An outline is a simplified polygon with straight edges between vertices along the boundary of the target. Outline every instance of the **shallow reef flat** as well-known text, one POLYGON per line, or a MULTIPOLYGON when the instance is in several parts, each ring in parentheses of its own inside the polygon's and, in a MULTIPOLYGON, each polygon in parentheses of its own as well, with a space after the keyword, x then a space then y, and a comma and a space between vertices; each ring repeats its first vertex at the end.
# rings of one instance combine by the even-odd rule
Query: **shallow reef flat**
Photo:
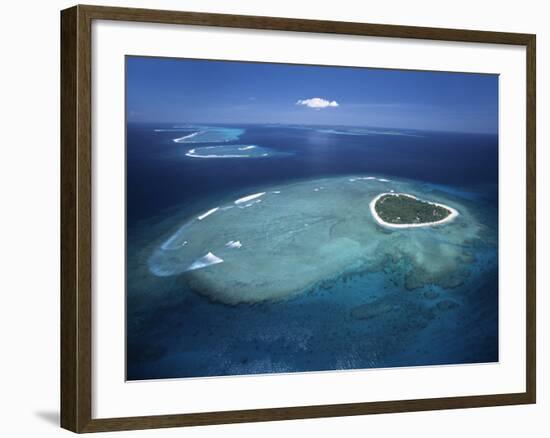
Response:
POLYGON ((306 292, 318 286, 343 276, 365 273, 383 272, 411 290, 429 285, 445 288, 456 288, 467 280, 478 246, 496 244, 497 231, 480 222, 465 200, 439 190, 430 189, 428 185, 419 182, 389 179, 368 175, 352 175, 344 177, 323 178, 259 188, 249 193, 239 193, 232 198, 197 213, 175 227, 152 248, 148 261, 149 272, 158 277, 176 277, 197 292, 215 301, 230 304, 280 301, 306 292), (460 213, 452 222, 418 228, 388 229, 377 223, 370 210, 369 203, 381 193, 392 192, 407 193, 427 201, 446 204, 460 213))
POLYGON ((236 140, 246 131, 240 128, 236 128, 214 127, 198 125, 190 125, 182 128, 188 129, 190 131, 185 135, 172 140, 176 143, 192 143, 190 144, 198 143, 221 142, 226 142, 236 140))
POLYGON ((191 158, 214 159, 228 159, 251 158, 259 158, 278 157, 292 155, 289 153, 281 152, 273 149, 256 145, 239 144, 235 145, 205 146, 189 149, 185 154, 186 156, 191 158))
POLYGON ((343 127, 341 128, 331 128, 315 129, 320 133, 325 134, 357 136, 380 135, 400 136, 417 137, 421 137, 421 135, 401 130, 378 130, 363 128, 357 128, 343 127))

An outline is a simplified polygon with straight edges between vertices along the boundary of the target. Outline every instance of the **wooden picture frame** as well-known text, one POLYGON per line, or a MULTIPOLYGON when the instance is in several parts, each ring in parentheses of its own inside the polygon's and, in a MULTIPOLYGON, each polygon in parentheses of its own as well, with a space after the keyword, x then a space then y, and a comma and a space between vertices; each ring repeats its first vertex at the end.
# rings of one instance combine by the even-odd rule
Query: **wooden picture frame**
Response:
POLYGON ((88 6, 78 6, 61 11, 61 427, 76 432, 91 432, 312 418, 507 405, 536 403, 536 294, 535 290, 536 256, 535 243, 536 197, 535 140, 536 82, 535 73, 536 35, 526 34, 447 29, 265 17, 88 6), (92 419, 92 211, 92 152, 91 148, 92 112, 91 72, 92 68, 91 28, 93 20, 106 20, 189 25, 350 35, 516 45, 526 47, 526 145, 527 160, 526 301, 526 391, 519 393, 325 405, 120 418, 92 419))

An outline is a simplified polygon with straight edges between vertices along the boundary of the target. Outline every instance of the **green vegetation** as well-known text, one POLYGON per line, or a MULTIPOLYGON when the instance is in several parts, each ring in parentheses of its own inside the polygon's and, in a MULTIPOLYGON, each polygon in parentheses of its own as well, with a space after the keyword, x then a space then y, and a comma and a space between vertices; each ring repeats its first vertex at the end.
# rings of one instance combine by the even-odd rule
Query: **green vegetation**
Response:
POLYGON ((409 196, 400 194, 394 195, 387 194, 379 198, 375 205, 376 212, 381 219, 385 222, 393 224, 418 224, 441 221, 451 214, 450 210, 446 208, 413 198, 409 196))

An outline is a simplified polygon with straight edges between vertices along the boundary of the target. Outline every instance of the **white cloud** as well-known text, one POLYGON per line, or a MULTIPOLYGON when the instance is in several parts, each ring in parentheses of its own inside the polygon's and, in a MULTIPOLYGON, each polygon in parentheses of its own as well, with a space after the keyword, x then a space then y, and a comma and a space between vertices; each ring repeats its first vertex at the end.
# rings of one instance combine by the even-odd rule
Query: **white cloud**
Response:
POLYGON ((310 108, 317 109, 317 110, 330 107, 337 107, 340 105, 334 100, 330 101, 319 97, 314 97, 314 98, 299 100, 296 103, 296 105, 301 105, 306 106, 310 108))

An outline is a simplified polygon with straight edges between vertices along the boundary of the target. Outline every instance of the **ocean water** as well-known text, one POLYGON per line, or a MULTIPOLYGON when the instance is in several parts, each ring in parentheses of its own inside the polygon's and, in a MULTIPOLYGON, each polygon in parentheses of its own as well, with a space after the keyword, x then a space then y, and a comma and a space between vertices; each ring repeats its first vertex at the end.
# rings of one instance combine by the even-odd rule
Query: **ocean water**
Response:
POLYGON ((412 366, 444 365, 498 361, 498 140, 496 136, 357 127, 256 125, 230 126, 155 124, 129 124, 127 130, 127 379, 134 380, 412 366), (461 213, 453 223, 427 228, 392 231, 378 226, 369 214, 368 203, 378 193, 391 190, 405 192, 454 207, 461 213))

